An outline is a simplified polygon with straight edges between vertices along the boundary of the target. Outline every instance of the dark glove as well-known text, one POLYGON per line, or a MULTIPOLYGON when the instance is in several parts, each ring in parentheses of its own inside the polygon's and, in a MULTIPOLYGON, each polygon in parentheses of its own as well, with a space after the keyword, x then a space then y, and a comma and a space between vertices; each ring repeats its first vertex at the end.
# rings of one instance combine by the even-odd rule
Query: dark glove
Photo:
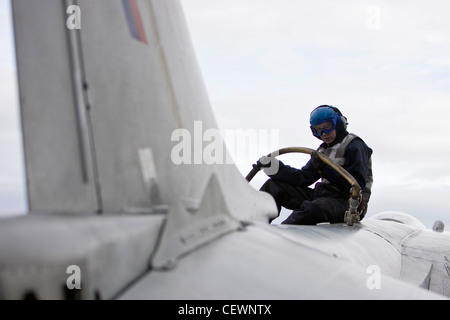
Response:
POLYGON ((280 164, 279 165, 279 160, 278 160, 274 157, 263 156, 257 161, 257 165, 264 170, 265 173, 269 176, 275 175, 278 172, 280 164))
POLYGON ((311 153, 311 160, 314 167, 317 171, 321 172, 325 166, 325 163, 321 160, 319 155, 317 153, 319 152, 315 151, 311 153))
POLYGON ((267 168, 271 166, 271 162, 276 159, 267 156, 263 156, 257 161, 257 165, 261 168, 267 168))

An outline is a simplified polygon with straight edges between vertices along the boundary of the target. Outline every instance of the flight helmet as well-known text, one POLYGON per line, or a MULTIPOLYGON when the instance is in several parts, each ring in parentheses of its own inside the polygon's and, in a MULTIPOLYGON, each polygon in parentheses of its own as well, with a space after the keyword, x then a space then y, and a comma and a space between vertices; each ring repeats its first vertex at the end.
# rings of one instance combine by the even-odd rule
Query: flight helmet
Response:
POLYGON ((314 136, 320 139, 321 136, 324 132, 328 134, 329 133, 336 129, 341 130, 339 129, 346 130, 347 126, 347 120, 345 116, 343 116, 339 109, 330 105, 321 105, 312 111, 310 115, 310 127, 312 132, 314 136))

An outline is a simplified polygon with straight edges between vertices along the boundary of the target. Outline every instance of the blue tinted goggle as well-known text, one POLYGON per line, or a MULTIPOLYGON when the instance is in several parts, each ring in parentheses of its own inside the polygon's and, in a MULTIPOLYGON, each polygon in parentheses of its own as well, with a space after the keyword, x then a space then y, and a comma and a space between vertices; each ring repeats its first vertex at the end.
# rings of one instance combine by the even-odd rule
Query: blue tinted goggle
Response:
POLYGON ((311 130, 314 136, 320 138, 323 133, 329 134, 330 133, 334 130, 335 130, 337 123, 337 116, 334 117, 334 118, 324 122, 314 125, 311 126, 311 130))

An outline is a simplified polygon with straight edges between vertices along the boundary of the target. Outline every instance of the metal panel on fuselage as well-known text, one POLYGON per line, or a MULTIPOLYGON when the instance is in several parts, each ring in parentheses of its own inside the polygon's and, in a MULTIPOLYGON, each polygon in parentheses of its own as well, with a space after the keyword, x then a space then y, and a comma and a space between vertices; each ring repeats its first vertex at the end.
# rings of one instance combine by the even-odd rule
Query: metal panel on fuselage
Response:
POLYGON ((15 29, 16 48, 23 134, 26 165, 28 198, 30 211, 95 212, 97 207, 91 170, 87 171, 88 184, 83 179, 83 170, 77 129, 76 110, 70 66, 70 54, 68 45, 64 6, 62 1, 49 0, 39 1, 18 0, 12 1, 15 29))

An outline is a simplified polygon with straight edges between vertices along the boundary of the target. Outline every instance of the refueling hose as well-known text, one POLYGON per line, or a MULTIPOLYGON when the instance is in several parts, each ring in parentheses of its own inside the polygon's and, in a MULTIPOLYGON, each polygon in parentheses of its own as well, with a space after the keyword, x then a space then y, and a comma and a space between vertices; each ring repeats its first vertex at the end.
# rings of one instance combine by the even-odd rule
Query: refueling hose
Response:
MULTIPOLYGON (((333 161, 328 157, 322 153, 315 150, 309 148, 299 147, 286 147, 278 150, 267 155, 269 157, 275 157, 283 154, 292 153, 300 153, 311 154, 315 151, 319 157, 324 163, 328 165, 347 180, 351 185, 352 187, 350 191, 349 208, 345 215, 345 220, 348 226, 353 226, 354 223, 359 222, 359 213, 357 212, 357 208, 361 200, 361 188, 359 184, 353 176, 346 170, 341 166, 333 161)), ((246 181, 250 182, 253 178, 261 169, 261 165, 258 161, 257 164, 253 164, 253 168, 246 177, 246 181)))

